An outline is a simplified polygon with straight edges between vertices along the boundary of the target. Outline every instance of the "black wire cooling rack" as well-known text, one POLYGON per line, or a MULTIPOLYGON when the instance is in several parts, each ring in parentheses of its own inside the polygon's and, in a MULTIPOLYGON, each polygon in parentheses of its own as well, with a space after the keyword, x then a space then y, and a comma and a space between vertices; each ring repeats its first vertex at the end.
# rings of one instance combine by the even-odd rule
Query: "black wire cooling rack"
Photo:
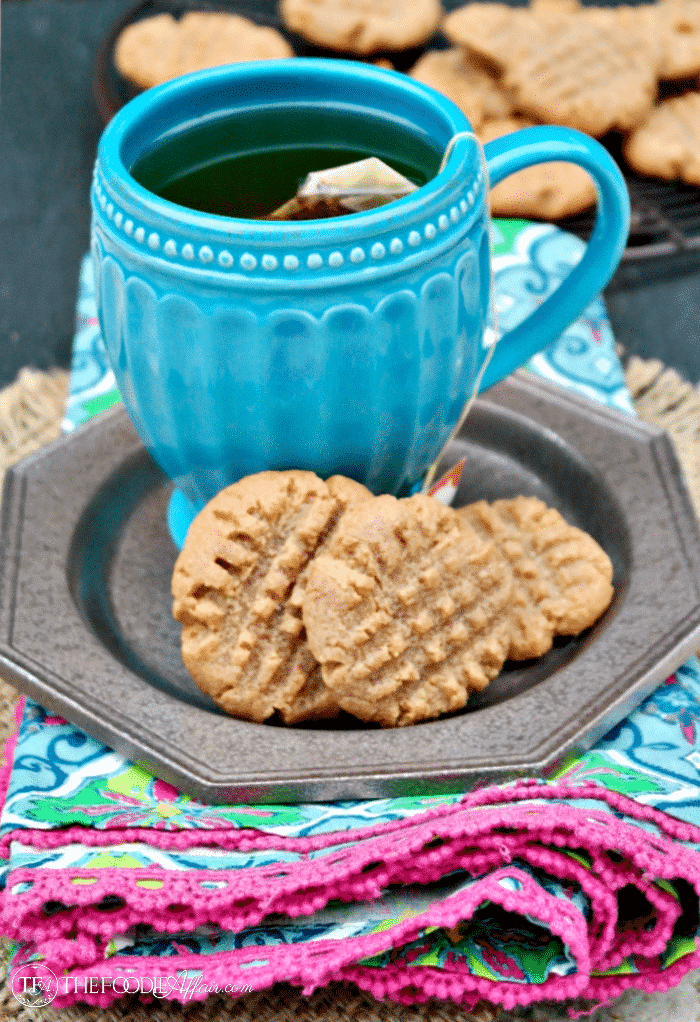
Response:
MULTIPOLYGON (((700 258, 700 188, 675 182, 664 182, 625 173, 632 209, 630 232, 627 247, 623 255, 623 261, 645 260, 697 251, 700 258)), ((593 211, 559 221, 559 226, 585 239, 590 235, 593 225, 593 211)))

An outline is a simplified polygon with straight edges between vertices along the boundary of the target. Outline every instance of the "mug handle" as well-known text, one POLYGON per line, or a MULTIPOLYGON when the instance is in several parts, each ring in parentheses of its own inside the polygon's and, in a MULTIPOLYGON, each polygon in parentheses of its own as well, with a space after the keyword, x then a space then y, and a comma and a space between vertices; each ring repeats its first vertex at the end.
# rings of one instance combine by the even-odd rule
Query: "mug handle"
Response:
POLYGON ((580 261, 554 292, 522 322, 499 339, 480 384, 479 392, 491 387, 557 338, 602 290, 615 272, 625 247, 630 226, 630 204, 626 183, 617 165, 604 147, 592 138, 576 130, 555 126, 539 126, 520 130, 487 143, 484 148, 490 183, 493 186, 509 175, 534 164, 557 161, 573 162, 589 172, 596 185, 598 204, 596 221, 585 252, 580 261))

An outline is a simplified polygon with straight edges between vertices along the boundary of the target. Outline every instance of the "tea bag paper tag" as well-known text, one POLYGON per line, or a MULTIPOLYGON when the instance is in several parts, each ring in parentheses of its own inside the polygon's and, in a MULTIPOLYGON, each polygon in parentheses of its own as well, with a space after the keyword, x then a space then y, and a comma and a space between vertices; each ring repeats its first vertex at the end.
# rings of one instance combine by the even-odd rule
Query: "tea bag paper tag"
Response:
POLYGON ((300 186, 295 197, 271 214, 268 219, 295 219, 339 215, 373 209, 412 193, 419 187, 376 157, 370 157, 356 162, 308 174, 300 186))
POLYGON ((362 211, 380 206, 409 194, 417 189, 417 185, 390 167, 377 157, 370 157, 363 160, 337 167, 310 173, 299 188, 298 195, 303 198, 322 197, 335 198, 340 204, 354 212, 362 211))

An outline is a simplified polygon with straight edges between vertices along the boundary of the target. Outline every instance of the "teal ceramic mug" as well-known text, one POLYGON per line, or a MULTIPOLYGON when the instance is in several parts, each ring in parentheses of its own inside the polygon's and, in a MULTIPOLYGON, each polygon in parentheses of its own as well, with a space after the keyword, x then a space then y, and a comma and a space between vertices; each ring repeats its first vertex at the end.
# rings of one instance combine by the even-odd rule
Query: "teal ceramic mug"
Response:
POLYGON ((101 330, 123 400, 146 448, 196 509, 237 477, 265 469, 305 468, 325 477, 338 472, 361 481, 375 492, 406 493, 421 479, 450 436, 483 365, 491 283, 487 174, 492 184, 531 164, 556 160, 576 162, 593 176, 598 192, 597 220, 584 257, 560 287, 524 323, 500 339, 480 386, 495 383, 557 337, 608 282, 624 250, 629 224, 629 196, 618 168, 599 143, 575 131, 553 127, 527 129, 487 144, 484 157, 464 115, 449 100, 405 75, 346 60, 298 59, 232 65, 195 73, 150 90, 128 103, 107 126, 100 141, 92 189, 92 240, 101 330), (420 185, 412 194, 372 211, 314 221, 274 222, 258 219, 257 199, 264 195, 271 208, 294 193, 299 174, 371 155, 380 157, 420 185))

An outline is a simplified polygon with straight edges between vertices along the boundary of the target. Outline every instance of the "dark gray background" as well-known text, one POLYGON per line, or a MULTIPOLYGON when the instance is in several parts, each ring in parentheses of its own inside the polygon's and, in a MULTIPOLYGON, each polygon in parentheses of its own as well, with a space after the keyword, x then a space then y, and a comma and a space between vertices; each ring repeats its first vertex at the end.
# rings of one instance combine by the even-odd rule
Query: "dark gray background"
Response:
POLYGON ((0 386, 10 382, 22 366, 68 365, 73 331, 78 268, 89 241, 88 192, 96 146, 102 126, 93 99, 91 80, 93 63, 99 44, 117 17, 130 5, 130 0, 11 0, 2 5, 0 147, 0 386))
MULTIPOLYGON (((88 190, 96 144, 102 127, 92 93, 92 66, 100 43, 118 17, 131 6, 133 0, 6 0, 2 8, 2 89, 0 109, 0 387, 11 381, 22 366, 67 365, 70 357, 78 267, 88 244, 89 221, 88 190)), ((684 372, 694 381, 700 380, 700 253, 692 256, 622 267, 607 290, 606 298, 615 335, 628 351, 647 357, 656 356, 684 372)))

